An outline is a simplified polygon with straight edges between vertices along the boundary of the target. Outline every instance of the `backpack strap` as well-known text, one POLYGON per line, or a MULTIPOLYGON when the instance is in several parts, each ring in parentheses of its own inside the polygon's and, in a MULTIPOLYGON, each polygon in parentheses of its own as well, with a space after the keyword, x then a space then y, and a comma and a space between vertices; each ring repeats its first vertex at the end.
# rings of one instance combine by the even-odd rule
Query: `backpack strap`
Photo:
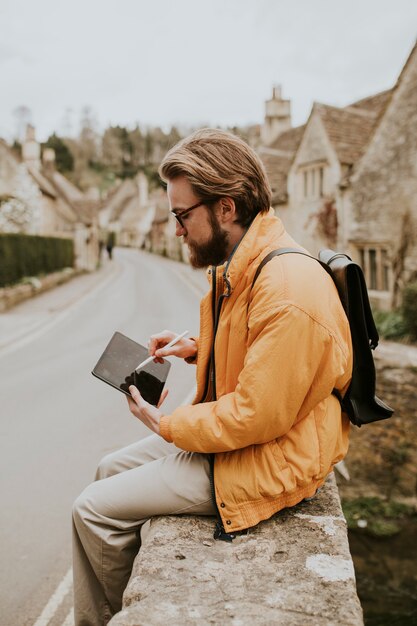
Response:
POLYGON ((329 275, 333 278, 332 273, 326 263, 299 249, 295 248, 286 248, 282 248, 271 251, 261 262, 258 266, 252 282, 251 291, 262 269, 273 257, 283 255, 283 254, 294 253, 303 255, 313 259, 314 261, 319 262, 329 275))
POLYGON ((362 269, 346 255, 329 250, 321 251, 318 259, 301 250, 293 248, 281 248, 271 252, 262 260, 257 269, 250 289, 252 289, 262 269, 273 257, 291 253, 301 254, 307 256, 320 263, 332 279, 336 287, 351 329, 353 353, 353 364, 352 381, 343 399, 339 390, 334 389, 332 393, 338 398, 344 411, 348 414, 350 421, 358 426, 375 421, 389 418, 394 411, 375 395, 375 367, 371 352, 378 344, 379 336, 373 318, 366 285, 362 269))
POLYGON ((378 346, 379 336, 373 317, 371 309, 366 285, 362 270, 348 255, 342 253, 338 253, 330 249, 321 250, 319 254, 319 259, 307 253, 295 248, 281 248, 270 252, 261 262, 256 271, 251 287, 252 289, 264 265, 270 261, 273 257, 291 253, 301 254, 310 258, 320 263, 323 268, 329 274, 336 286, 343 306, 349 320, 352 313, 352 309, 353 303, 349 295, 353 288, 351 283, 356 283, 354 289, 355 293, 361 292, 362 296, 361 303, 361 307, 368 336, 370 346, 373 350, 378 346), (349 267, 348 273, 345 272, 348 265, 349 267), (347 284, 347 276, 350 284, 347 284))

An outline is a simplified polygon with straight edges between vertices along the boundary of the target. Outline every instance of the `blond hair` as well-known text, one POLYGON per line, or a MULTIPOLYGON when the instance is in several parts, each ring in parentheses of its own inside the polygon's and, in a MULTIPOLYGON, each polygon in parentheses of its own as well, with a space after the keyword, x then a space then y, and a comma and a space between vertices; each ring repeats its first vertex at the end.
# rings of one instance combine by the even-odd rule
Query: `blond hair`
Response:
POLYGON ((226 196, 234 199, 238 217, 236 221, 246 227, 258 213, 268 211, 271 203, 271 191, 264 167, 258 155, 240 138, 226 131, 206 128, 197 131, 182 140, 168 151, 159 168, 159 176, 166 182, 180 176, 186 176, 195 194, 209 205, 226 196))

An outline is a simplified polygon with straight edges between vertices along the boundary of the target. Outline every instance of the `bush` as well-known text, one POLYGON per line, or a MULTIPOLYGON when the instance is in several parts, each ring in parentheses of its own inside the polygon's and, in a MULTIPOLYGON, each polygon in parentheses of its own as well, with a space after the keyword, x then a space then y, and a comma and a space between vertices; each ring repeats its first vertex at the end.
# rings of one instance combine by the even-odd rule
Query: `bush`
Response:
POLYGON ((403 291, 403 316, 404 322, 411 339, 413 340, 417 340, 417 281, 406 286, 403 291))
POLYGON ((408 333, 408 329, 407 327, 401 311, 377 311, 379 310, 373 312, 374 319, 379 333, 382 338, 394 340, 406 337, 408 333))
POLYGON ((72 267, 74 263, 74 246, 72 240, 53 237, 47 237, 10 233, 0 233, 0 287, 11 285, 18 282, 25 277, 50 273, 68 267, 72 267))
POLYGON ((414 517, 414 512, 413 507, 402 503, 391 500, 385 501, 377 497, 361 497, 354 499, 346 499, 342 500, 342 508, 349 530, 365 529, 367 533, 380 537, 392 536, 401 530, 401 520, 407 517, 414 517))

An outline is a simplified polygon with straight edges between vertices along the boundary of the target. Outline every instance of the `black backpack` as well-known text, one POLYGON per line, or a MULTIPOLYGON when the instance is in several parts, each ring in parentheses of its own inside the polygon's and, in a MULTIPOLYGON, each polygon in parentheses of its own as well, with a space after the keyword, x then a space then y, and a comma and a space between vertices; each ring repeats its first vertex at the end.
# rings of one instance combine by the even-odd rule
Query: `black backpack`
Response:
POLYGON ((379 337, 372 314, 366 285, 362 269, 345 254, 328 249, 320 251, 318 259, 300 250, 293 248, 282 248, 271 252, 264 258, 258 267, 252 283, 252 289, 261 270, 273 257, 290 253, 302 254, 318 261, 331 277, 337 287, 338 293, 349 322, 352 337, 353 355, 353 366, 352 379, 349 387, 343 398, 338 390, 332 390, 340 402, 343 410, 348 416, 351 422, 357 426, 389 418, 393 414, 393 410, 375 395, 376 372, 372 352, 378 345, 379 337))

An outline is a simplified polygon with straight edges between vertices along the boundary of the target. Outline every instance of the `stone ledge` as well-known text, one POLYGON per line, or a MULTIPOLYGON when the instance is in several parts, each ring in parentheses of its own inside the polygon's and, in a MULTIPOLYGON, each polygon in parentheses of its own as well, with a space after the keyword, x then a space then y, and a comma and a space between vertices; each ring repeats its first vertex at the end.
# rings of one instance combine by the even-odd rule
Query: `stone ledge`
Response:
POLYGON ((284 624, 288 626, 310 626, 363 625, 362 611, 356 591, 353 565, 349 550, 346 525, 341 508, 337 487, 332 473, 314 500, 283 511, 251 530, 248 534, 237 537, 232 544, 213 540, 213 518, 184 516, 154 518, 135 562, 130 580, 124 594, 123 609, 110 622, 111 626, 156 626, 168 624, 186 626, 206 624, 241 626, 284 624))
POLYGON ((32 277, 27 279, 27 282, 12 286, 0 288, 0 313, 6 311, 24 301, 59 285, 84 272, 73 268, 66 268, 60 271, 54 272, 42 277, 32 277))

